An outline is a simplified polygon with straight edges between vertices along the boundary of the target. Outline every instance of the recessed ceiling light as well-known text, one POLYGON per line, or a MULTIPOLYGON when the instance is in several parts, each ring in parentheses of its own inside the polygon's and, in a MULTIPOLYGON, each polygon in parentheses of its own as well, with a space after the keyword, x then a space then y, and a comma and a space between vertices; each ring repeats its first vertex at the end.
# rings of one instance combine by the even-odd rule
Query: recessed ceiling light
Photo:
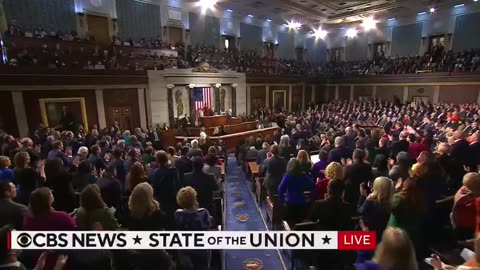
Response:
POLYGON ((437 10, 433 7, 431 7, 429 11, 431 12, 429 13, 433 13, 437 10))
POLYGON ((202 8, 202 12, 203 12, 209 9, 212 10, 214 9, 217 2, 217 0, 201 0, 196 4, 202 8))
POLYGON ((271 22, 272 20, 268 18, 266 20, 267 22, 271 22))
POLYGON ((234 11, 232 9, 228 9, 225 11, 232 12, 234 11))
POLYGON ((246 15, 251 18, 255 16, 251 14, 250 14, 246 15))
POLYGON ((454 6, 455 8, 462 7, 465 5, 463 4, 459 4, 454 6))
POLYGON ((355 28, 351 28, 346 31, 346 36, 350 38, 356 37, 356 36, 358 32, 355 28))

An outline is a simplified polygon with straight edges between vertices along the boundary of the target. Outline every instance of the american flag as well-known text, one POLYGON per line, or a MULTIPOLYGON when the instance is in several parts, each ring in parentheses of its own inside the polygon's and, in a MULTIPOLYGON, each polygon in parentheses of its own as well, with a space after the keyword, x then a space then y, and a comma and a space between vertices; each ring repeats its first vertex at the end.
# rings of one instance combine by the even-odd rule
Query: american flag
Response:
POLYGON ((203 109, 206 105, 209 109, 211 106, 211 88, 209 87, 195 87, 193 90, 193 94, 194 108, 196 112, 200 109, 203 109))

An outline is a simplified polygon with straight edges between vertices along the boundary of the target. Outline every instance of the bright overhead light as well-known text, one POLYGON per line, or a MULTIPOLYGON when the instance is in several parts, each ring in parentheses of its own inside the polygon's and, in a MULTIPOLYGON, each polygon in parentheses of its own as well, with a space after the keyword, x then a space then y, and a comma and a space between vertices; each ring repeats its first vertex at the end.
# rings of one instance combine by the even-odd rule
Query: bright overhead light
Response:
POLYGON ((266 20, 267 22, 271 22, 272 20, 267 18, 266 20))
POLYGON ((426 12, 419 12, 418 15, 422 15, 426 14, 426 12))
POLYGON ((204 12, 209 9, 212 10, 214 9, 217 2, 217 0, 199 0, 197 4, 197 6, 201 7, 203 13, 204 12))
POLYGON ((376 27, 377 22, 373 17, 369 17, 364 19, 362 25, 365 29, 365 30, 369 30, 377 28, 376 27))
POLYGON ((317 38, 323 39, 327 36, 328 32, 325 30, 324 30, 320 27, 316 30, 314 30, 313 36, 317 38))
POLYGON ((303 25, 299 22, 294 21, 290 21, 289 23, 288 21, 287 27, 290 29, 300 29, 302 26, 303 25))
POLYGON ((465 5, 463 4, 459 4, 454 6, 455 8, 462 7, 465 5))
POLYGON ((225 11, 232 12, 234 11, 232 9, 228 9, 225 11))
POLYGON ((346 31, 346 36, 350 38, 352 38, 356 37, 356 36, 358 32, 359 31, 354 28, 351 28, 346 31))
POLYGON ((429 13, 433 13, 437 10, 433 7, 431 7, 429 11, 431 12, 429 13))
POLYGON ((396 20, 395 19, 395 18, 389 18, 388 21, 396 20))
POLYGON ((250 14, 246 15, 251 18, 255 16, 251 14, 250 14))

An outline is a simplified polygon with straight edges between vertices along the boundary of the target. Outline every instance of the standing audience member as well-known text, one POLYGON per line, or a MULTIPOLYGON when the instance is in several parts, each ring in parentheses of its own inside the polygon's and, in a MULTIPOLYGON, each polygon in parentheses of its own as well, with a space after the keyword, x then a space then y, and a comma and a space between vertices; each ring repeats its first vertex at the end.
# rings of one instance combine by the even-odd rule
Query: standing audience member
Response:
POLYGON ((463 178, 463 185, 456 193, 454 197, 454 203, 451 214, 451 220, 457 239, 463 240, 472 239, 476 228, 476 213, 475 200, 480 197, 480 174, 476 173, 467 173, 463 178))
POLYGON ((45 167, 46 185, 51 189, 54 196, 55 196, 55 200, 53 203, 54 208, 60 211, 64 211, 68 213, 72 212, 75 207, 75 195, 72 184, 72 175, 67 171, 62 162, 60 158, 54 158, 46 161, 45 167))
POLYGON ((189 148, 185 146, 180 149, 181 155, 175 162, 175 166, 179 174, 180 180, 180 182, 183 182, 184 174, 192 172, 193 168, 192 167, 192 162, 191 160, 188 156, 189 148))
POLYGON ((324 199, 327 192, 328 183, 332 180, 338 180, 343 181, 343 168, 341 164, 336 162, 332 162, 326 167, 325 172, 325 178, 321 179, 317 178, 316 186, 316 190, 317 198, 320 199, 324 199))
POLYGON ((116 177, 116 172, 115 167, 107 166, 102 176, 96 183, 99 187, 101 196, 103 200, 108 207, 112 207, 116 209, 120 209, 122 200, 121 198, 122 194, 122 190, 120 181, 116 177))
POLYGON ((353 154, 353 162, 345 167, 345 172, 344 177, 346 185, 345 197, 344 197, 347 202, 353 205, 357 204, 359 197, 359 192, 358 192, 361 183, 368 184, 372 179, 372 170, 370 164, 365 162, 365 151, 360 149, 356 149, 353 154))
POLYGON ((215 179, 212 174, 208 174, 203 172, 203 159, 197 156, 192 159, 192 165, 193 169, 192 173, 188 173, 184 175, 184 179, 183 186, 190 186, 195 189, 195 190, 198 195, 198 200, 200 207, 209 210, 209 212, 214 213, 213 195, 219 188, 215 179))
POLYGON ((80 198, 80 209, 79 207, 75 214, 76 216, 76 221, 77 229, 86 231, 91 230, 105 230, 114 231, 118 229, 118 224, 113 214, 113 209, 107 207, 105 203, 102 199, 100 192, 100 188, 95 184, 90 184, 85 187, 81 193, 80 198))
POLYGON ((309 174, 312 166, 309 155, 308 155, 307 151, 303 150, 299 150, 296 159, 299 161, 301 170, 303 172, 306 174, 309 174))
POLYGON ((414 247, 407 233, 401 229, 389 228, 384 231, 381 243, 377 246, 373 260, 362 263, 356 265, 356 270, 418 270, 414 247))
POLYGON ((167 153, 162 150, 156 153, 155 157, 159 167, 153 170, 149 177, 149 181, 153 187, 155 199, 159 202, 163 210, 169 219, 167 219, 168 223, 168 228, 173 230, 174 226, 173 220, 172 218, 177 208, 176 199, 176 195, 181 186, 180 185, 180 181, 178 179, 178 174, 176 169, 169 166, 169 161, 167 153))
POLYGON ((127 194, 130 194, 131 192, 135 187, 137 185, 144 182, 148 182, 148 179, 144 170, 144 169, 143 165, 139 162, 135 162, 137 163, 132 164, 131 168, 127 175, 126 182, 126 190, 125 190, 127 194))
POLYGON ((285 158, 279 155, 279 146, 273 144, 270 148, 271 157, 266 159, 262 167, 261 166, 262 175, 265 175, 264 185, 266 189, 268 196, 273 197, 278 191, 278 187, 282 179, 287 167, 287 163, 285 158))
POLYGON ((312 179, 321 179, 325 178, 325 171, 328 164, 329 164, 327 160, 328 158, 328 154, 327 152, 322 150, 319 154, 319 161, 314 164, 310 170, 310 174, 312 175, 312 179))
POLYGON ((73 174, 72 179, 72 185, 75 192, 81 192, 87 185, 91 184, 96 183, 98 178, 94 175, 94 172, 91 164, 92 164, 90 160, 82 160, 78 165, 76 172, 73 174))
POLYGON ((0 181, 0 216, 2 217, 0 220, 0 227, 7 225, 12 225, 14 229, 18 230, 22 229, 23 221, 24 216, 27 211, 27 206, 14 202, 16 195, 16 189, 15 185, 11 182, 4 181, 0 181))
POLYGON ((281 205, 285 201, 287 205, 287 220, 290 225, 291 226, 304 220, 307 214, 308 204, 307 204, 305 192, 310 192, 309 196, 311 199, 315 199, 315 184, 305 173, 302 169, 302 165, 298 159, 290 159, 287 165, 286 173, 283 178, 278 188, 279 199, 278 203, 281 205))
MULTIPOLYGON (((383 232, 387 226, 391 213, 394 188, 390 179, 386 177, 378 177, 373 181, 372 193, 368 195, 364 202, 358 210, 360 217, 360 226, 363 231, 375 231, 377 243, 380 243, 383 232)), ((357 262, 362 262, 365 260, 369 260, 373 254, 367 251, 359 252, 359 257, 357 262)))
POLYGON ((14 161, 15 165, 14 172, 14 181, 17 186, 17 196, 16 201, 24 205, 28 205, 29 198, 31 193, 37 188, 43 185, 44 179, 45 181, 45 176, 40 174, 44 174, 44 169, 45 163, 43 162, 39 163, 39 168, 41 173, 39 173, 33 168, 29 167, 30 162, 30 158, 27 152, 22 151, 15 154, 14 161))
MULTIPOLYGON (((190 186, 188 186, 179 190, 177 197, 177 202, 180 207, 175 214, 176 225, 178 230, 187 231, 205 231, 210 229, 213 225, 213 219, 207 209, 201 207, 197 199, 197 193, 195 189, 190 186)), ((180 253, 184 256, 181 261, 185 269, 206 270, 210 269, 211 250, 185 250, 180 253)), ((195 173, 195 166, 194 171, 195 173)))
POLYGON ((5 156, 0 156, 0 181, 13 181, 14 179, 14 171, 8 167, 12 166, 11 165, 11 162, 9 157, 5 156))

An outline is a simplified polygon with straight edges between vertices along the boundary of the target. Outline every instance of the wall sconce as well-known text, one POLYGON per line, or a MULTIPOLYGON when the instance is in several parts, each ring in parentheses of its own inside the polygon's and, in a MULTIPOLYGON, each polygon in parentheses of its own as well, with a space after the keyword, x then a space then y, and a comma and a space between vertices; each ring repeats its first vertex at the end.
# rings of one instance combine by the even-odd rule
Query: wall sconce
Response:
POLYGON ((190 88, 194 88, 195 86, 195 84, 189 84, 188 87, 190 88))
POLYGON ((174 88, 174 84, 168 84, 166 85, 167 89, 171 89, 174 88))
POLYGON ((216 88, 220 88, 222 85, 219 83, 218 82, 215 86, 216 88))
POLYGON ((238 84, 234 83, 235 84, 232 84, 233 89, 234 88, 238 87, 238 84))

